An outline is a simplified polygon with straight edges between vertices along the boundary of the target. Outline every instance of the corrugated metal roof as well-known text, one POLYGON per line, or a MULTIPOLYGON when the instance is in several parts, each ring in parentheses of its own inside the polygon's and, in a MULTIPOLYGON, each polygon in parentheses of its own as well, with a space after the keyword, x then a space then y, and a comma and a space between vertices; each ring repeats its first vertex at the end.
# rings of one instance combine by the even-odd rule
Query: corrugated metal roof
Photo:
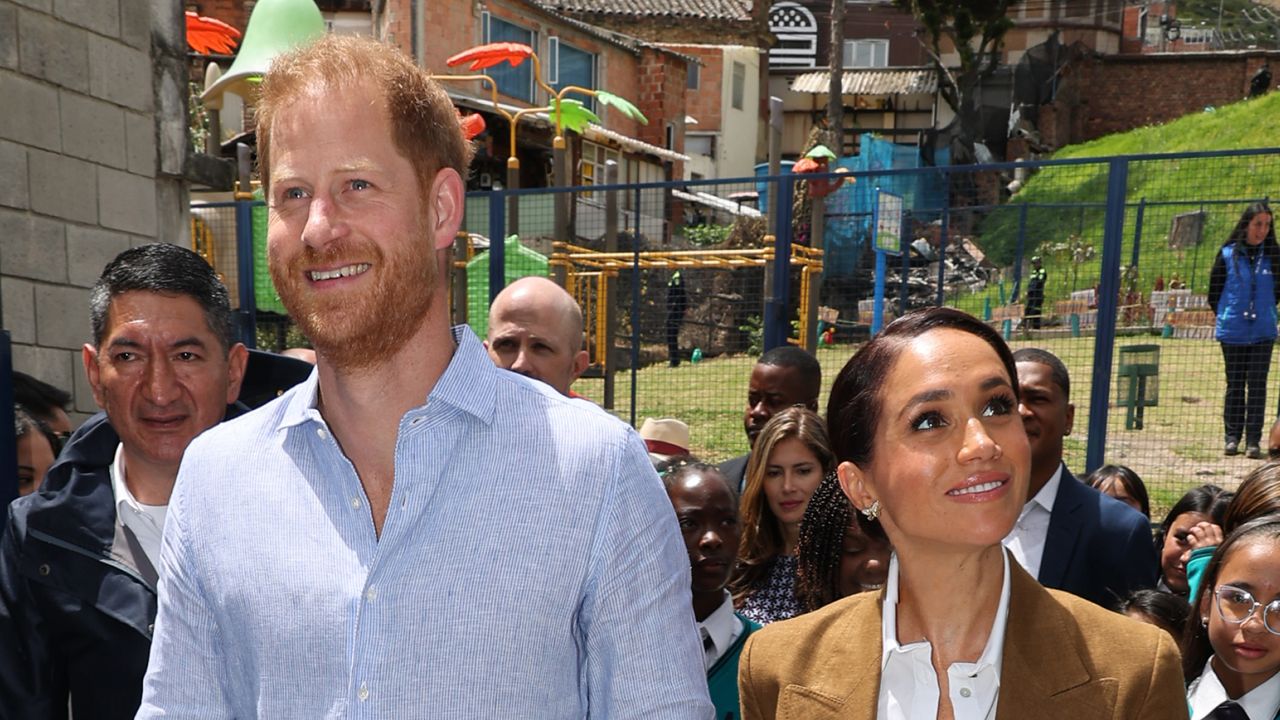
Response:
MULTIPOLYGON (((880 69, 866 69, 844 70, 842 81, 842 95, 889 95, 932 94, 937 91, 937 73, 931 68, 884 68, 880 69)), ((796 75, 791 82, 791 89, 796 92, 826 94, 829 89, 829 71, 818 71, 796 75)))
POLYGON ((538 0, 543 4, 568 13, 615 15, 634 17, 684 17, 729 20, 750 20, 750 0, 538 0))

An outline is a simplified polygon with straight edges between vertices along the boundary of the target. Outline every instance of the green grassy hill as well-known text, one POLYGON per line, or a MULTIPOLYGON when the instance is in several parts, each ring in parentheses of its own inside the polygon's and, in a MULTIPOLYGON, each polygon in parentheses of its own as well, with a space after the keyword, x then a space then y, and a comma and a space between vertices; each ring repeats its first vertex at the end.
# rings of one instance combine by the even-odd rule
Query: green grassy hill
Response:
MULTIPOLYGON (((1130 263, 1139 201, 1145 199, 1139 261, 1139 290, 1147 293, 1159 276, 1169 281, 1175 274, 1198 292, 1206 290, 1208 271, 1216 252, 1238 219, 1247 199, 1280 196, 1280 151, 1273 155, 1132 162, 1129 169, 1123 264, 1130 263), (1165 241, 1175 215, 1200 210, 1207 214, 1201 243, 1195 248, 1173 251, 1165 241)), ((1072 290, 1091 287, 1098 281, 1109 167, 1105 161, 1094 164, 1048 167, 1033 174, 1019 194, 982 220, 976 240, 997 265, 1011 265, 1016 255, 1022 204, 1027 204, 1025 256, 1041 252, 1050 276, 1046 296, 1051 300, 1065 298, 1072 290), (1077 262, 1063 247, 1074 233, 1096 249, 1095 257, 1077 262)), ((1191 115, 1163 125, 1146 127, 1061 149, 1053 158, 1106 158, 1122 155, 1280 147, 1276 118, 1280 118, 1280 92, 1191 115)), ((987 294, 995 305, 998 294, 993 290, 975 297, 978 308, 987 294)))

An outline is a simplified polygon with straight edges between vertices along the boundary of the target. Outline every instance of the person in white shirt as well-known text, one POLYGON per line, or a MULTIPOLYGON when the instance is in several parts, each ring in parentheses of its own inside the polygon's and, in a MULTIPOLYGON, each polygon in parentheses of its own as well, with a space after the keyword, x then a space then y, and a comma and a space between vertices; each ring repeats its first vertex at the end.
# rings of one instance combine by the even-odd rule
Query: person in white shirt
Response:
POLYGON ((740 541, 738 499, 730 481, 714 466, 689 459, 668 464, 662 475, 667 492, 677 516, 691 565, 692 605, 704 649, 709 691, 716 710, 716 719, 730 720, 741 716, 738 693, 738 659, 745 641, 760 625, 735 612, 731 594, 726 587, 736 559, 740 541))
POLYGON ((247 364, 247 349, 234 339, 228 291, 208 263, 190 250, 174 244, 156 243, 125 250, 108 264, 89 295, 92 339, 81 351, 90 390, 104 412, 88 420, 71 437, 40 490, 13 503, 0 549, 0 717, 66 718, 69 704, 75 717, 133 718, 139 707, 156 617, 157 570, 168 505, 180 462, 192 438, 240 410, 235 404, 247 364))
POLYGON ((881 524, 894 549, 884 590, 857 594, 793 619, 769 625, 748 639, 739 666, 743 718, 751 720, 770 718, 913 720, 991 720, 999 718, 1153 720, 1186 716, 1176 648, 1168 634, 1062 592, 1044 589, 1010 558, 1002 545, 1025 500, 1032 455, 1018 410, 1019 388, 1013 357, 999 335, 979 319, 947 307, 911 312, 889 325, 846 364, 831 389, 827 417, 840 485, 855 508, 881 524))
POLYGON ((1192 604, 1194 621, 1183 638, 1183 668, 1188 682, 1187 698, 1192 720, 1272 720, 1280 716, 1280 517, 1269 515, 1249 521, 1232 531, 1217 549, 1205 570, 1205 580, 1192 604))
POLYGON ((1021 396, 1018 409, 1030 444, 1031 462, 1027 499, 1010 534, 1003 541, 1015 560, 1045 587, 1063 590, 1111 609, 1137 589, 1154 587, 1158 576, 1158 562, 1147 518, 1123 503, 1083 484, 1067 469, 1063 461, 1064 439, 1072 433, 1075 407, 1070 401, 1070 379, 1065 365, 1055 355, 1038 348, 1022 348, 1013 354, 1021 396))

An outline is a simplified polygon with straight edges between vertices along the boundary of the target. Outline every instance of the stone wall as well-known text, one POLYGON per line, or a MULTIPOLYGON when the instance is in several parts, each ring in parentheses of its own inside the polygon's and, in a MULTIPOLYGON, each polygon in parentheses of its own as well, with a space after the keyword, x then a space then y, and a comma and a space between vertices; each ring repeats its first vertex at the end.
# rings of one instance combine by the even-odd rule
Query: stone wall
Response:
POLYGON ((76 411, 81 414, 97 410, 80 364, 80 347, 89 339, 88 290, 107 261, 129 246, 159 240, 187 243, 185 170, 187 166, 185 38, 181 4, 154 0, 0 0, 0 183, 0 325, 11 333, 15 368, 74 392, 76 411))

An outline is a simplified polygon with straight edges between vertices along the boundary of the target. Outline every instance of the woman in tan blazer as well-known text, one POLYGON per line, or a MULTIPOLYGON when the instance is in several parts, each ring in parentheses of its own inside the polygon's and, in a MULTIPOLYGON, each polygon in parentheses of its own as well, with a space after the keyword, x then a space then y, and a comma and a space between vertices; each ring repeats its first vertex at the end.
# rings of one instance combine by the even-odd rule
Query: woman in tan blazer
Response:
POLYGON ((1187 717, 1176 648, 1166 633, 1040 585, 1006 555, 1001 543, 1017 519, 1027 496, 1030 450, 1019 412, 1016 368, 1007 346, 986 324, 960 311, 938 308, 909 314, 889 325, 848 362, 832 386, 827 417, 841 485, 855 508, 881 523, 895 550, 886 587, 879 593, 864 593, 752 634, 739 664, 740 697, 745 719, 876 718, 880 720, 1166 719, 1187 717))

